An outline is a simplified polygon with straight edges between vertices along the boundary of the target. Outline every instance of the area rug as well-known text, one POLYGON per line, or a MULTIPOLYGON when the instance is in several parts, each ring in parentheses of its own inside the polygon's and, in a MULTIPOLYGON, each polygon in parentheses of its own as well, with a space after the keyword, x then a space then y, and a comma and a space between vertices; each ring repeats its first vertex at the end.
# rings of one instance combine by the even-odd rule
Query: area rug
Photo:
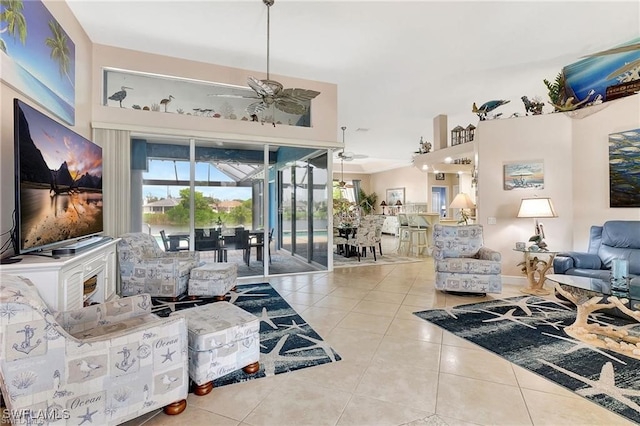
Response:
MULTIPOLYGON (((238 285, 235 291, 230 292, 230 302, 260 318, 260 370, 253 374, 247 374, 240 370, 214 380, 214 387, 265 377, 332 362, 338 362, 341 358, 322 338, 281 296, 269 283, 238 285)), ((175 311, 214 302, 214 299, 204 299, 190 300, 186 299, 175 302, 154 301, 153 312, 161 316, 166 316, 175 311)))
POLYGON ((420 262, 431 258, 424 257, 404 256, 391 253, 386 253, 382 256, 378 255, 376 261, 371 253, 368 253, 366 257, 361 257, 359 262, 357 256, 346 257, 334 253, 333 259, 334 261, 334 268, 347 267, 369 266, 374 265, 387 265, 420 262))
MULTIPOLYGON (((521 296, 448 308, 413 312, 419 317, 501 356, 511 362, 525 368, 574 392, 636 423, 640 423, 640 361, 612 351, 595 347, 569 337, 563 332, 563 328, 574 323, 576 312, 572 306, 534 296, 521 296)), ((637 332, 635 325, 615 317, 596 312, 592 319, 602 324, 626 325, 630 333, 637 332)))

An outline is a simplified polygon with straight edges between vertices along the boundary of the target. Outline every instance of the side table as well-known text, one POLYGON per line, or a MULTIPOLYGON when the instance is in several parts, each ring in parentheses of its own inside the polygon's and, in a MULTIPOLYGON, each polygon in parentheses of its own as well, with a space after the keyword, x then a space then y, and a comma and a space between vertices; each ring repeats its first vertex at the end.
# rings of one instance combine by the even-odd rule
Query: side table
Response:
POLYGON ((522 271, 526 274, 528 281, 528 286, 520 290, 522 293, 534 295, 548 295, 552 292, 544 289, 544 285, 547 271, 552 268, 554 259, 558 251, 537 251, 514 249, 514 251, 522 252, 524 256, 524 261, 518 264, 518 266, 523 265, 522 271), (544 256, 548 257, 547 261, 539 257, 544 256))

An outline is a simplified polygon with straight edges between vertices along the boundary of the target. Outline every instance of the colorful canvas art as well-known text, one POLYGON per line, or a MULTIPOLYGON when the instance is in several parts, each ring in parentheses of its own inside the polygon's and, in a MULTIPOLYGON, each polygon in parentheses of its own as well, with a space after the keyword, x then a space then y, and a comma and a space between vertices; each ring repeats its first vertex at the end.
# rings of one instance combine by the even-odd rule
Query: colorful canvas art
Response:
POLYGON ((563 72, 565 79, 565 89, 567 97, 573 97, 577 101, 582 101, 589 97, 589 102, 599 100, 611 100, 621 96, 633 94, 635 85, 640 83, 640 36, 620 46, 600 52, 595 53, 579 61, 564 67, 563 72))
POLYGON ((72 126, 75 122, 75 45, 61 26, 40 0, 18 1, 0 2, 0 58, 2 65, 1 79, 7 84, 39 104, 72 126))
POLYGON ((531 161, 529 162, 519 162, 509 163, 504 165, 504 190, 525 189, 544 189, 544 165, 543 161, 531 161))
POLYGON ((610 193, 610 207, 640 207, 640 165, 640 129, 635 129, 609 135, 609 171, 610 193))

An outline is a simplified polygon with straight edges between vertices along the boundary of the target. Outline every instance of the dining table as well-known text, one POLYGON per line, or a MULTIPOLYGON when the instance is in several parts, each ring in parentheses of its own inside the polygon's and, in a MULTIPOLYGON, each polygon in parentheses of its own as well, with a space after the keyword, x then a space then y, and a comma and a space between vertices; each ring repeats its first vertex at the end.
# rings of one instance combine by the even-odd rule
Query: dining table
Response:
POLYGON ((188 248, 189 244, 189 232, 176 232, 167 235, 169 242, 169 251, 180 251, 180 241, 186 241, 188 248))

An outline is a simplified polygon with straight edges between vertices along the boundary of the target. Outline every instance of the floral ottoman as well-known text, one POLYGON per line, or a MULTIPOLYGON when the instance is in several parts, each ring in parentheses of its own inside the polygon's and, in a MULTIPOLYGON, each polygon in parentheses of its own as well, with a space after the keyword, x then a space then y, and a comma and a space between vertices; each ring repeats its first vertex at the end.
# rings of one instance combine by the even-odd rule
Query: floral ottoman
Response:
POLYGON ((213 263, 209 262, 202 265, 191 270, 190 277, 188 284, 188 295, 192 297, 204 296, 209 297, 215 297, 220 300, 224 300, 225 294, 236 286, 237 276, 237 264, 233 263, 213 263))
POLYGON ((213 389, 212 381, 218 378, 242 368, 245 373, 252 374, 259 370, 259 357, 260 353, 259 338, 260 322, 259 318, 228 302, 221 301, 178 311, 171 314, 184 316, 187 321, 188 330, 189 376, 195 384, 194 393, 198 395, 206 395, 213 389))

